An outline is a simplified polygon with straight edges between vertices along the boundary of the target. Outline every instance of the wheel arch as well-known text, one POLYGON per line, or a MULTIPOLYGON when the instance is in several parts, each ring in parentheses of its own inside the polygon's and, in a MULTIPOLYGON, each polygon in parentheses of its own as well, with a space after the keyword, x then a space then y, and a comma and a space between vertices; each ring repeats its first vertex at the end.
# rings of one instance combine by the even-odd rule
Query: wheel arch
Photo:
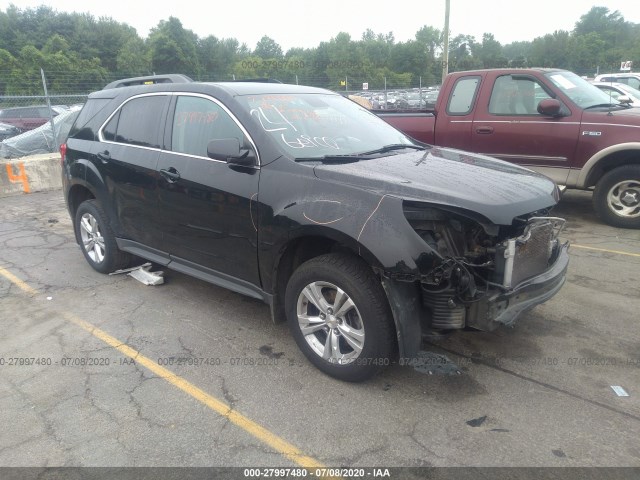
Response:
MULTIPOLYGON (((96 199, 96 195, 86 184, 76 183, 70 187, 67 196, 67 206, 72 219, 74 221, 79 206, 85 201, 93 199, 96 199)), ((74 227, 74 233, 77 243, 80 243, 79 232, 74 227)))
POLYGON ((273 264, 273 270, 269 287, 273 295, 272 318, 275 323, 284 322, 286 318, 284 307, 284 296, 289 279, 298 266, 311 259, 325 254, 341 252, 360 258, 371 267, 380 267, 381 265, 377 258, 367 249, 362 246, 354 239, 339 231, 327 228, 311 228, 293 237, 279 249, 279 253, 273 264))
POLYGON ((578 188, 586 189, 593 186, 608 172, 623 165, 640 164, 640 142, 629 142, 608 147, 600 151, 591 157, 585 164, 581 170, 577 183, 578 188))

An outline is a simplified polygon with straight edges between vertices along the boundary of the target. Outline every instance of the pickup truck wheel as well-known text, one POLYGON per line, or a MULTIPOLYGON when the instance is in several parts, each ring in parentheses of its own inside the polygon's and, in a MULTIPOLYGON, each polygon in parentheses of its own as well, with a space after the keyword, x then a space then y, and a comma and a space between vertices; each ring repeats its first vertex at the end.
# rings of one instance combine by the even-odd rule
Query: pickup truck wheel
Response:
POLYGON ((129 263, 131 258, 129 254, 118 249, 114 235, 106 215, 96 200, 87 200, 78 207, 75 217, 74 227, 83 253, 88 263, 96 270, 101 273, 108 273, 126 267, 129 263))
POLYGON ((389 365, 395 339, 392 317, 385 293, 379 281, 368 266, 357 258, 341 254, 327 254, 312 259, 304 263, 294 272, 287 285, 285 301, 289 326, 298 346, 309 360, 324 373, 341 380, 354 382, 366 380, 379 371, 382 366, 389 365))
POLYGON ((627 165, 610 171, 602 177, 596 186, 593 195, 594 209, 600 218, 610 225, 623 228, 640 228, 640 165, 627 165))

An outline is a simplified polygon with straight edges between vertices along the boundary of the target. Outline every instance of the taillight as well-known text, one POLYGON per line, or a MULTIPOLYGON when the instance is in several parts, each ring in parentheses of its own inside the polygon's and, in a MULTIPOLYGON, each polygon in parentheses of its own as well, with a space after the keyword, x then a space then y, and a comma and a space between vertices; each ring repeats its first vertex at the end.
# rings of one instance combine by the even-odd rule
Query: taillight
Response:
POLYGON ((67 148, 66 143, 64 143, 60 145, 61 163, 62 166, 63 164, 65 159, 67 148))

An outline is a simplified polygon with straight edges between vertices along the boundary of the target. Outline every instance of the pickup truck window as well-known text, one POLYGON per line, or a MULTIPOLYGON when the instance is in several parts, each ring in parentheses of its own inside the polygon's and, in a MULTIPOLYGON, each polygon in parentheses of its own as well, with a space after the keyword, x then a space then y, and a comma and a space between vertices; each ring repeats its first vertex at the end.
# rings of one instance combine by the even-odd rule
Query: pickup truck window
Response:
POLYGON ((497 115, 540 115, 537 111, 537 106, 540 101, 551 97, 535 79, 519 77, 515 78, 511 75, 505 75, 497 77, 492 91, 488 109, 490 114, 497 115))
POLYGON ((446 110, 449 115, 466 115, 471 112, 478 88, 480 80, 480 76, 470 76, 468 77, 462 77, 457 80, 453 88, 446 110))

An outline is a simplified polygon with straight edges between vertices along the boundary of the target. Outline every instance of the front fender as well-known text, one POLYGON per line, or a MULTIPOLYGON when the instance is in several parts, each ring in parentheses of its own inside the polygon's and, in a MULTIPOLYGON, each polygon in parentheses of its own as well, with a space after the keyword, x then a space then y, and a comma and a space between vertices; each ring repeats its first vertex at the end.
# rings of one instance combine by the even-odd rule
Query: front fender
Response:
POLYGON ((290 241, 304 236, 324 237, 334 240, 346 246, 373 267, 383 270, 389 274, 419 274, 418 261, 428 249, 424 242, 413 230, 404 216, 401 199, 391 195, 382 195, 359 190, 357 196, 351 191, 325 194, 320 197, 311 196, 288 206, 278 213, 279 223, 287 222, 292 226, 286 239, 290 241))

